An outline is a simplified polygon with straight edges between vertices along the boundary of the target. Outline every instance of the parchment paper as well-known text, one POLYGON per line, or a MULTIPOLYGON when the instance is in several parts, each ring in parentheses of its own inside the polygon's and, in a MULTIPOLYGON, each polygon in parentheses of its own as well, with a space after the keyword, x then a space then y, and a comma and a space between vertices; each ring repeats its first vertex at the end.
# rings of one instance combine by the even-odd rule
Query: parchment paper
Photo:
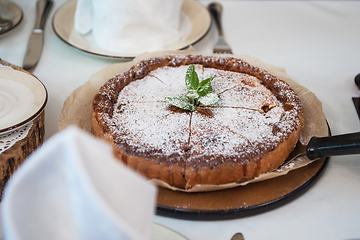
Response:
MULTIPOLYGON (((65 101, 58 123, 60 131, 70 125, 75 125, 91 133, 92 133, 91 120, 91 109, 93 97, 96 95, 100 87, 113 76, 123 72, 141 60, 157 56, 163 56, 169 54, 197 54, 194 49, 191 47, 186 50, 180 51, 167 51, 142 54, 129 62, 113 64, 93 74, 87 82, 73 91, 65 101)), ((264 62, 259 59, 246 55, 217 55, 226 57, 228 56, 240 58, 258 67, 266 70, 272 74, 285 81, 291 86, 298 95, 303 103, 305 118, 305 125, 299 140, 301 144, 306 145, 313 136, 321 137, 328 136, 328 128, 322 108, 322 104, 311 91, 292 80, 287 74, 285 69, 264 62)), ((178 189, 158 180, 153 180, 157 185, 174 190, 190 192, 212 191, 234 187, 247 184, 252 182, 256 182, 284 175, 291 171, 310 164, 312 161, 305 156, 301 156, 271 172, 263 174, 252 180, 239 184, 234 183, 221 185, 198 185, 189 190, 178 189)))

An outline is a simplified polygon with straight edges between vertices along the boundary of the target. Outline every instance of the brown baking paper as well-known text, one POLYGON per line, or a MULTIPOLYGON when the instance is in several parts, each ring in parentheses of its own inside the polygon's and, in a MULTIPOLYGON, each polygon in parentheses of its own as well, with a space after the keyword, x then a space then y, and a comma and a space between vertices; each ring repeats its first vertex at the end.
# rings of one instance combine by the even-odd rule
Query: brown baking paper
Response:
MULTIPOLYGON (((157 56, 163 56, 169 54, 197 54, 194 49, 191 47, 186 50, 180 51, 170 51, 150 53, 143 54, 137 57, 132 61, 123 63, 119 63, 111 65, 93 74, 87 82, 73 91, 65 101, 58 123, 60 131, 70 125, 75 125, 88 132, 92 133, 91 121, 92 103, 93 98, 97 93, 100 87, 113 76, 125 71, 138 62, 144 59, 157 56)), ((322 108, 322 104, 312 92, 294 81, 288 76, 285 69, 280 67, 265 63, 258 59, 247 55, 217 55, 226 57, 230 56, 240 58, 258 67, 266 70, 272 74, 285 81, 293 88, 300 98, 303 104, 305 119, 305 125, 299 140, 301 144, 306 145, 312 136, 323 137, 329 135, 328 128, 322 108)), ((262 181, 284 175, 293 170, 306 166, 312 162, 305 156, 300 156, 293 160, 288 162, 277 169, 271 172, 263 174, 252 180, 242 183, 233 183, 221 185, 197 185, 189 190, 179 189, 171 186, 159 180, 152 180, 156 185, 174 190, 190 192, 196 192, 213 191, 245 185, 249 183, 262 181)))

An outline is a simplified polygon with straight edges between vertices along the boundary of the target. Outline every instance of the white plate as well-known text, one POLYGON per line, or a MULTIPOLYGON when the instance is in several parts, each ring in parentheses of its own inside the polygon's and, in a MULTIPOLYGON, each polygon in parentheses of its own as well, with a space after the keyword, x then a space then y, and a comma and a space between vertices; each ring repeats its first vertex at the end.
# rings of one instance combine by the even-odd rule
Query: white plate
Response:
POLYGON ((21 71, 6 67, 0 67, 0 134, 8 132, 26 124, 36 118, 43 110, 47 101, 47 91, 43 84, 34 76, 21 71))
POLYGON ((21 7, 15 3, 10 1, 4 1, 0 4, 4 4, 4 8, 0 8, 0 14, 2 18, 7 19, 12 19, 13 21, 12 26, 7 29, 7 30, 0 32, 0 35, 5 33, 15 28, 21 21, 23 17, 23 13, 21 7))
MULTIPOLYGON (((93 39, 91 33, 83 36, 76 32, 74 28, 74 18, 77 0, 71 0, 66 2, 58 8, 54 15, 52 23, 54 31, 60 39, 71 46, 87 53, 103 57, 126 60, 130 60, 139 54, 109 52, 102 49, 95 44, 93 39)), ((206 7, 199 2, 194 0, 184 0, 182 8, 182 12, 186 17, 182 18, 183 20, 181 24, 180 31, 189 31, 179 41, 173 44, 167 46, 162 50, 168 50, 168 51, 184 49, 200 40, 207 34, 211 26, 211 16, 206 7), (189 23, 185 22, 189 20, 189 23)))

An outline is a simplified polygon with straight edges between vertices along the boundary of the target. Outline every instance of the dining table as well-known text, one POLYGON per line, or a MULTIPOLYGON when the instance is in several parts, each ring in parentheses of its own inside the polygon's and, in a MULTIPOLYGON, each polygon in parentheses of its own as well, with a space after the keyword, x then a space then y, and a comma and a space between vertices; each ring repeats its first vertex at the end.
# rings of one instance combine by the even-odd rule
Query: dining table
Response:
MULTIPOLYGON (((360 131, 360 120, 353 102, 352 97, 360 97, 360 90, 356 85, 354 79, 360 72, 360 1, 267 0, 217 0, 223 7, 222 22, 225 39, 231 47, 234 56, 249 56, 257 58, 264 62, 284 69, 290 78, 313 92, 322 103, 323 111, 332 136, 360 131)), ((360 155, 346 155, 329 157, 326 164, 314 181, 295 197, 283 200, 278 204, 263 211, 249 211, 246 215, 219 219, 198 219, 161 215, 156 215, 154 221, 176 232, 190 240, 213 239, 230 240, 235 233, 241 232, 245 240, 274 239, 324 239, 349 240, 360 239, 360 155)), ((32 72, 46 87, 48 94, 48 100, 45 110, 45 142, 59 131, 58 121, 65 99, 76 89, 88 81, 93 74, 110 65, 129 60, 91 54, 63 41, 53 29, 53 15, 67 0, 54 0, 44 31, 44 44, 40 60, 32 72)), ((0 35, 0 59, 18 66, 22 66, 28 40, 34 25, 36 14, 36 0, 11 0, 21 7, 23 15, 20 23, 10 31, 0 35)), ((212 21, 205 34, 191 44, 198 54, 210 55, 218 38, 216 22, 212 21)), ((198 0, 206 8, 213 0, 198 0)))

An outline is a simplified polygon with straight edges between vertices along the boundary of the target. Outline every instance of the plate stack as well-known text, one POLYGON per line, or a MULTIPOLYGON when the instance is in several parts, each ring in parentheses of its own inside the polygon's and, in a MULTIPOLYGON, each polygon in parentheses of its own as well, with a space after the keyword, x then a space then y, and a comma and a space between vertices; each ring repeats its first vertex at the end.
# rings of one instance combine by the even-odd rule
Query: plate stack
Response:
POLYGON ((32 152, 43 143, 44 133, 45 133, 44 124, 44 109, 48 98, 46 88, 35 76, 19 67, 6 62, 0 59, 0 199, 4 186, 13 173, 27 157, 32 152))

